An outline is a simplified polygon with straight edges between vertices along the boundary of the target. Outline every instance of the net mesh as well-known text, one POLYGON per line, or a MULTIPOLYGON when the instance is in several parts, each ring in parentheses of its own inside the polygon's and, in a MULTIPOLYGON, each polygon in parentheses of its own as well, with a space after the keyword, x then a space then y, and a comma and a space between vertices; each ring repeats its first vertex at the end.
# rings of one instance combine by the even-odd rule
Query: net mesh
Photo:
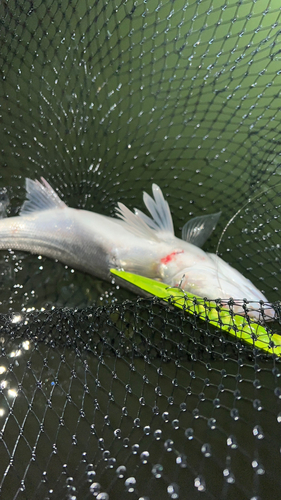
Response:
MULTIPOLYGON (((3 0, 0 5, 0 54, 1 200, 9 199, 8 215, 18 214, 25 196, 23 179, 45 177, 68 205, 113 216, 117 201, 142 209, 142 190, 151 191, 152 181, 160 185, 170 205, 177 235, 189 217, 222 211, 219 226, 203 247, 206 251, 215 252, 250 279, 273 302, 279 301, 280 273, 280 110, 280 7, 278 2, 192 0, 188 2, 56 0, 3 0)), ((262 499, 280 496, 280 359, 247 345, 208 322, 153 299, 141 299, 113 284, 108 284, 40 256, 7 250, 0 253, 1 362, 0 367, 0 483, 2 498, 17 499, 96 498, 100 500, 127 498, 147 500, 196 498, 223 499, 262 499)), ((277 320, 273 327, 277 333, 281 331, 277 320)))

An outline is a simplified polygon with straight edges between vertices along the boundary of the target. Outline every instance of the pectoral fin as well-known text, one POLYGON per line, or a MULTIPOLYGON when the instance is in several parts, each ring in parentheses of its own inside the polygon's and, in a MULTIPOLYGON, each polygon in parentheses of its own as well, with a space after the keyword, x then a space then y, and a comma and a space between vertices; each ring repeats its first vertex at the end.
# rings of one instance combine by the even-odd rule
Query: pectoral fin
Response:
POLYGON ((198 247, 202 247, 205 242, 211 234, 215 228, 222 212, 218 212, 218 213, 201 216, 196 217, 190 220, 183 226, 182 233, 182 239, 198 247))

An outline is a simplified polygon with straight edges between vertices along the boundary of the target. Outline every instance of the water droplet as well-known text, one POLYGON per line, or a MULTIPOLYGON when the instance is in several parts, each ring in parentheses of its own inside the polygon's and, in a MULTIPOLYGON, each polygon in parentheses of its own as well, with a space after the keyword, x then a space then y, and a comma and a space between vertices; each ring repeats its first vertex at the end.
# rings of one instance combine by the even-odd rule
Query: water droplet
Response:
POLYGON ((223 470, 223 474, 226 480, 229 484, 231 484, 235 483, 235 477, 234 475, 229 468, 227 468, 223 470))
POLYGON ((180 420, 176 419, 172 421, 172 426, 175 430, 179 429, 179 421, 180 420))
POLYGON ((99 438, 98 443, 99 443, 99 447, 102 451, 104 448, 104 439, 103 438, 99 438))
POLYGON ((187 466, 187 459, 186 455, 182 454, 179 454, 176 459, 176 464, 180 466, 182 468, 186 468, 187 466))
POLYGON ((110 425, 110 419, 108 415, 105 415, 104 417, 104 421, 106 425, 110 425))
POLYGON ((126 449, 128 447, 130 443, 129 438, 128 439, 127 437, 123 439, 123 445, 126 449))
POLYGON ((240 390, 236 389, 233 394, 236 399, 240 400, 241 398, 241 394, 240 390))
POLYGON ((192 414, 195 419, 198 419, 200 414, 199 415, 199 411, 196 407, 194 410, 193 408, 192 414))
POLYGON ((67 485, 72 485, 74 481, 73 477, 69 477, 65 479, 67 480, 65 481, 67 485))
POLYGON ((202 492, 206 490, 206 486, 205 481, 202 475, 198 475, 194 480, 194 485, 198 490, 202 492))
POLYGON ((96 498, 96 500, 109 500, 109 496, 108 493, 104 492, 102 492, 98 494, 96 498))
POLYGON ((179 488, 177 484, 175 483, 170 483, 172 484, 168 485, 167 490, 168 493, 172 500, 176 499, 175 500, 179 498, 179 488))
POLYGON ((96 496, 100 491, 101 487, 99 483, 95 482, 91 484, 89 489, 92 494, 96 496))
POLYGON ((260 440, 264 438, 264 434, 262 429, 261 426, 257 425, 255 426, 254 426, 253 430, 253 434, 256 438, 260 440))
POLYGON ((277 422, 280 423, 281 423, 281 411, 277 416, 277 422))
POLYGON ((171 452, 173 450, 173 446, 174 444, 173 440, 169 439, 167 439, 164 443, 164 449, 165 447, 166 451, 171 452))
POLYGON ((257 410, 257 411, 261 411, 262 409, 261 401, 259 399, 255 399, 253 402, 253 408, 257 410))
POLYGON ((258 389, 262 388, 261 387, 261 384, 259 379, 255 379, 253 382, 253 386, 258 389))
POLYGON ((125 482, 125 486, 127 489, 127 491, 131 493, 134 492, 136 483, 136 479, 134 477, 130 477, 128 478, 127 478, 125 482))
POLYGON ((170 421, 169 420, 169 413, 167 412, 163 412, 162 417, 162 419, 166 422, 170 421))
POLYGON ((115 429, 114 432, 114 434, 117 439, 121 439, 121 434, 122 436, 121 429, 115 429))
POLYGON ((160 478, 162 475, 163 470, 163 466, 160 464, 155 464, 152 468, 152 473, 156 478, 160 478))
POLYGON ((198 397, 200 400, 201 401, 205 401, 206 398, 204 393, 199 393, 198 397))
POLYGON ((214 418, 209 418, 208 421, 208 425, 212 430, 216 429, 216 419, 214 418))
POLYGON ((136 427, 140 427, 140 419, 139 418, 135 418, 134 421, 134 426, 136 427))
POLYGON ((126 472, 126 467, 123 465, 119 466, 116 470, 116 473, 119 478, 123 478, 126 472))
POLYGON ((151 430, 150 427, 151 426, 145 426, 143 429, 144 433, 147 435, 149 435, 151 430))
POLYGON ((232 408, 230 412, 230 416, 236 421, 239 420, 239 412, 237 408, 232 408))
POLYGON ((187 409, 187 407, 186 402, 185 404, 184 402, 180 404, 180 410, 185 412, 187 409))
POLYGON ((135 444, 133 445, 132 446, 132 452, 133 454, 137 454, 139 451, 139 444, 135 444))
POLYGON ((155 392, 158 396, 162 396, 162 391, 160 386, 156 386, 155 388, 155 392))
POLYGON ((149 456, 149 452, 147 451, 145 451, 140 454, 140 459, 143 464, 147 464, 149 456))
POLYGON ((157 429, 153 432, 155 433, 153 434, 156 440, 160 440, 162 435, 162 431, 161 429, 157 429))
POLYGON ((238 447, 237 441, 235 436, 231 435, 227 438, 227 445, 233 449, 239 448, 238 447))
POLYGON ((211 455, 211 447, 209 443, 204 443, 201 448, 201 451, 205 457, 209 458, 211 455))
POLYGON ((194 436, 194 430, 191 428, 187 428, 185 431, 185 437, 186 437, 190 440, 192 440, 194 436))
POLYGON ((128 416, 128 411, 126 407, 123 407, 122 409, 122 413, 124 416, 128 416))
POLYGON ((219 408, 220 406, 220 400, 219 398, 215 398, 213 401, 213 404, 215 408, 219 408))
POLYGON ((254 470, 257 475, 261 475, 265 474, 265 470, 263 465, 258 463, 257 459, 252 461, 252 466, 254 470))
POLYGON ((277 386, 274 390, 274 394, 280 399, 281 399, 281 389, 278 387, 277 386))
POLYGON ((87 481, 91 483, 92 483, 96 475, 96 472, 93 470, 88 470, 86 474, 87 476, 87 481))
POLYGON ((108 468, 112 468, 110 469, 114 468, 114 467, 116 463, 116 459, 114 457, 110 457, 108 460, 108 468))
POLYGON ((168 397, 167 400, 169 405, 173 405, 174 403, 174 398, 172 397, 168 397))
POLYGON ((107 461, 110 456, 110 452, 109 450, 105 450, 102 455, 104 460, 107 461))

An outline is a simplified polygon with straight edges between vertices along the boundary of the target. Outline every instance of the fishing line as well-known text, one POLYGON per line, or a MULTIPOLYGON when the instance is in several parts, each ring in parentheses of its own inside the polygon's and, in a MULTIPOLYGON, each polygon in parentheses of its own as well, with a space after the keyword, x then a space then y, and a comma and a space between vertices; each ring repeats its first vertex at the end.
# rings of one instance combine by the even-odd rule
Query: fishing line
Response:
POLYGON ((216 252, 215 252, 218 257, 218 255, 219 247, 222 241, 222 239, 226 231, 230 225, 241 212, 243 210, 253 201, 259 197, 267 193, 273 189, 274 188, 276 188, 281 185, 281 181, 279 183, 266 189, 262 190, 258 193, 252 198, 249 198, 247 202, 235 213, 227 223, 222 232, 217 245, 216 252))
MULTIPOLYGON (((263 189, 256 194, 253 198, 249 198, 247 202, 245 202, 243 206, 232 216, 225 226, 221 234, 217 245, 215 254, 219 257, 218 252, 219 252, 219 248, 223 238, 227 230, 232 223, 241 212, 251 203, 256 199, 265 194, 269 192, 274 188, 276 188, 281 185, 281 181, 279 183, 274 186, 273 186, 263 189)), ((216 266, 217 278, 220 285, 220 280, 218 272, 218 262, 216 266)))

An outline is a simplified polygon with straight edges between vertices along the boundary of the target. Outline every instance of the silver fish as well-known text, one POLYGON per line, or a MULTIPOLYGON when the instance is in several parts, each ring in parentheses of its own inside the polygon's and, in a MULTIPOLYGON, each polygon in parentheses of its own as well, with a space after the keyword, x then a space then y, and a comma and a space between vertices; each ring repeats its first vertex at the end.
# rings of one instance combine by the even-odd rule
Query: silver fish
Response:
MULTIPOLYGON (((172 219, 168 203, 164 198, 161 190, 156 184, 152 185, 153 198, 144 192, 144 203, 151 216, 149 217, 139 210, 132 212, 120 202, 116 211, 118 219, 92 212, 68 207, 60 198, 44 178, 35 181, 26 178, 26 200, 23 204, 19 216, 0 219, 0 249, 22 250, 56 259, 67 265, 93 275, 104 280, 111 280, 110 269, 115 268, 138 274, 164 282, 173 287, 179 286, 186 291, 205 298, 213 299, 220 298, 226 302, 231 297, 239 303, 234 306, 235 313, 243 314, 244 310, 241 303, 245 297, 249 302, 248 306, 250 316, 259 317, 260 300, 267 303, 266 297, 245 277, 215 254, 207 253, 200 248, 216 226, 220 213, 195 218, 186 223, 182 231, 182 239, 175 237, 172 219)), ((265 319, 273 319, 274 313, 268 304, 264 309, 265 319)))

